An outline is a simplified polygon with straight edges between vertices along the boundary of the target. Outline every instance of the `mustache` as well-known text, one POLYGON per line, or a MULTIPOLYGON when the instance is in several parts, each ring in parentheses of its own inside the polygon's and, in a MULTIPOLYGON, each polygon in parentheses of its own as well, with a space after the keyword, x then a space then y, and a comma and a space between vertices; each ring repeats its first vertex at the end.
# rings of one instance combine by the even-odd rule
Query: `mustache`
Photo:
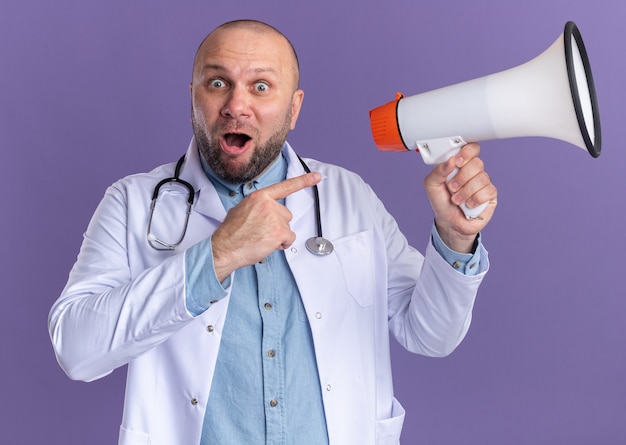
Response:
POLYGON ((233 133, 244 134, 251 137, 258 134, 258 130, 253 126, 245 122, 233 120, 234 121, 230 121, 221 123, 215 123, 212 133, 217 134, 222 134, 233 133))
POLYGON ((192 107, 191 114, 191 122, 194 132, 203 131, 207 133, 207 135, 224 135, 228 133, 238 133, 243 134, 251 138, 259 135, 259 130, 255 127, 244 121, 235 119, 231 119, 226 121, 217 121, 212 127, 208 128, 197 120, 192 107), (204 126, 205 130, 201 130, 204 126))

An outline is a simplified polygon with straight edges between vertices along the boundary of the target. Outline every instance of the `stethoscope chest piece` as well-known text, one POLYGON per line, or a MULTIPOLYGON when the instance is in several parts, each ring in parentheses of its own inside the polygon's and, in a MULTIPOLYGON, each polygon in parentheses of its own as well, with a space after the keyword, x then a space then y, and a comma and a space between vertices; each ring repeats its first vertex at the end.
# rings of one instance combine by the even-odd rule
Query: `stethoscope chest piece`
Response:
POLYGON ((333 244, 328 240, 320 236, 309 238, 305 243, 308 250, 312 253, 319 256, 324 256, 329 254, 333 252, 333 244))

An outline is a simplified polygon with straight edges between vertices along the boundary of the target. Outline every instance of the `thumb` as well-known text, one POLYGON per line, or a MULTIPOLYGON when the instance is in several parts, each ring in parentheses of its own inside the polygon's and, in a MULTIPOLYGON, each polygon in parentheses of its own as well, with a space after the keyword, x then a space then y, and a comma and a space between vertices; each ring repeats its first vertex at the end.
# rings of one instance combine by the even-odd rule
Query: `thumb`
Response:
POLYGON ((456 158, 453 156, 447 160, 435 166, 427 176, 424 180, 424 185, 428 188, 436 188, 446 184, 449 176, 457 167, 456 162, 456 158))

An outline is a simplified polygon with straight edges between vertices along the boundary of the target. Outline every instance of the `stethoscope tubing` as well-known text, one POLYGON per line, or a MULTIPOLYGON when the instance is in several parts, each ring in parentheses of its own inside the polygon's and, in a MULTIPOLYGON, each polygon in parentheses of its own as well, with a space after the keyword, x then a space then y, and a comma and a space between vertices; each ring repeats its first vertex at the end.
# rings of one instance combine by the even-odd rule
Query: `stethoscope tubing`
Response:
MULTIPOLYGON (((192 206, 194 201, 195 191, 192 185, 188 182, 180 178, 180 172, 185 161, 185 154, 178 161, 175 168, 174 176, 162 180, 158 182, 154 189, 150 206, 150 211, 147 230, 147 239, 150 246, 156 250, 173 250, 181 244, 186 234, 192 206), (184 186, 188 192, 186 215, 185 221, 182 233, 179 239, 174 243, 168 243, 161 240, 151 233, 151 229, 153 217, 161 187, 171 182, 179 183, 184 186)), ((315 205, 316 229, 317 236, 308 239, 305 244, 308 250, 315 255, 322 256, 330 254, 333 250, 333 246, 331 242, 323 237, 321 217, 320 200, 318 186, 314 184, 313 189, 315 205)), ((307 174, 311 172, 308 166, 300 156, 296 155, 307 174)))
POLYGON ((162 180, 155 186, 151 200, 147 231, 147 240, 149 245, 154 249, 160 251, 173 250, 181 244, 186 234, 192 207, 194 201, 195 191, 192 185, 188 182, 180 178, 180 172, 185 161, 185 155, 183 155, 176 164, 174 176, 162 180), (186 215, 183 230, 178 240, 174 243, 168 243, 159 239, 151 231, 153 217, 161 187, 172 182, 183 185, 187 189, 188 193, 186 211, 186 215))
MULTIPOLYGON (((315 255, 322 256, 330 254, 333 250, 333 246, 331 242, 323 237, 321 217, 319 190, 317 184, 313 186, 314 199, 315 203, 316 229, 317 237, 309 238, 305 243, 308 250, 315 255)), ((306 173, 311 173, 311 170, 300 156, 296 155, 303 167, 306 173)))

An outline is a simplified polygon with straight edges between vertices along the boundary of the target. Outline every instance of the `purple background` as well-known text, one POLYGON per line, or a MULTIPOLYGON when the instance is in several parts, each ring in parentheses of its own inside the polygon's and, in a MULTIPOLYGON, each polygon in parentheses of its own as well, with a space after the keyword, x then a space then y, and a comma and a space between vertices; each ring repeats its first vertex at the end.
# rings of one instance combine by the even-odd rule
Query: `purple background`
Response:
POLYGON ((84 229, 106 186, 120 177, 178 159, 190 139, 188 84, 193 54, 203 35, 222 21, 245 17, 263 19, 283 30, 299 51, 306 95, 299 125, 289 138, 298 152, 356 170, 375 188, 415 247, 424 249, 432 219, 421 184, 429 169, 416 154, 379 153, 370 138, 368 110, 392 99, 396 91, 414 94, 516 66, 542 53, 561 33, 567 19, 577 22, 589 52, 599 99, 603 131, 603 152, 599 160, 564 142, 536 137, 483 142, 483 157, 501 196, 497 214, 483 234, 493 265, 477 300, 473 325, 464 343, 446 360, 411 355, 393 345, 396 394, 408 410, 403 437, 403 444, 626 444, 626 369, 624 319, 624 176, 626 153, 620 128, 624 129, 624 24, 626 5, 622 0, 428 1, 424 0, 206 1, 136 1, 3 0, 0 6, 0 143, 4 190, 0 197, 2 311, 0 315, 1 386, 0 444, 115 444, 122 410, 124 369, 92 384, 69 381, 56 363, 47 333, 47 314, 64 284, 79 247, 84 229))

